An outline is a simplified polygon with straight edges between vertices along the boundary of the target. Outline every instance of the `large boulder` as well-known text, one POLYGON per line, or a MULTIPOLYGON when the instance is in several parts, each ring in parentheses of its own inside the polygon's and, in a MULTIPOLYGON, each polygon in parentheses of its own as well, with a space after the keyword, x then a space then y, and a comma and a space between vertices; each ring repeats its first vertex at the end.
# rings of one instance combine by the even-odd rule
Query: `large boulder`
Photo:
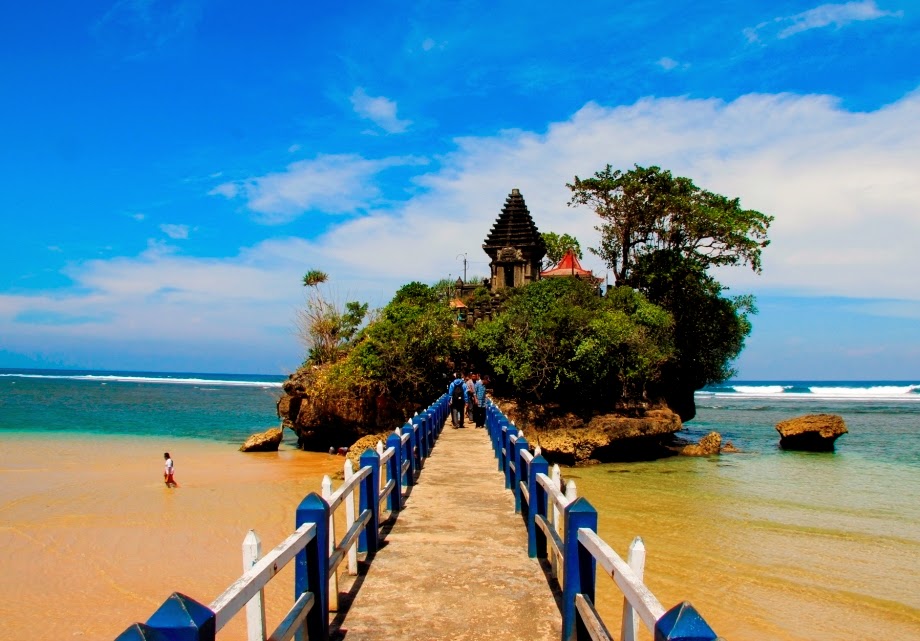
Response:
POLYGON ((601 414, 586 418, 565 412, 557 412, 554 408, 531 405, 520 406, 512 401, 499 401, 500 408, 523 431, 531 446, 539 446, 544 457, 549 461, 572 465, 613 461, 646 460, 672 455, 667 446, 674 434, 683 427, 678 415, 666 408, 648 409, 633 409, 627 414, 601 414))
POLYGON ((833 451, 836 439, 848 431, 843 418, 837 415, 827 414, 814 414, 797 417, 780 422, 775 426, 780 435, 780 446, 787 450, 824 451, 833 451))
POLYGON ((681 451, 681 455, 690 456, 709 456, 719 454, 721 450, 721 435, 717 432, 713 431, 706 435, 698 443, 686 445, 681 451))
POLYGON ((260 452, 277 451, 283 438, 283 428, 272 428, 262 433, 254 434, 248 438, 244 444, 240 447, 240 451, 245 452, 260 452))
POLYGON ((398 403, 386 394, 371 388, 343 388, 329 382, 329 366, 301 368, 283 384, 284 394, 277 403, 278 415, 284 426, 290 428, 296 436, 298 448, 314 451, 327 451, 351 444, 363 436, 379 433, 386 429, 402 425, 418 406, 398 403))

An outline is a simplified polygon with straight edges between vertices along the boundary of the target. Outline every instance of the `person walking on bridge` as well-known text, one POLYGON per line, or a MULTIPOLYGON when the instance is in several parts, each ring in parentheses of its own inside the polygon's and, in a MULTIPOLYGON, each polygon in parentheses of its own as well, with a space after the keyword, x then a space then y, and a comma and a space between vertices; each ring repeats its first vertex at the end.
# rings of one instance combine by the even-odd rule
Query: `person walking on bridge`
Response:
POLYGON ((452 423, 454 428, 462 428, 464 423, 465 401, 465 384, 459 373, 455 373, 454 379, 450 384, 448 388, 448 394, 450 401, 452 423))
POLYGON ((484 427, 486 411, 485 403, 486 395, 486 384, 489 379, 488 375, 484 375, 480 378, 477 374, 474 390, 476 404, 474 408, 474 419, 475 427, 479 428, 484 427))
POLYGON ((467 417, 471 423, 475 421, 476 396, 475 398, 475 383, 478 379, 478 374, 474 372, 470 372, 464 378, 466 407, 467 417))

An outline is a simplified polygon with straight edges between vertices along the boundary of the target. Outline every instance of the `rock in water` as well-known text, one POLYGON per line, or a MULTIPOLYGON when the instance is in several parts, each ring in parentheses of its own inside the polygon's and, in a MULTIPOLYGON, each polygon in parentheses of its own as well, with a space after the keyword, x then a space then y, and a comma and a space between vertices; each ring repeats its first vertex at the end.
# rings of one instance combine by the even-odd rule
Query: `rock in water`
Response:
POLYGON ((682 455, 689 456, 707 456, 719 454, 721 446, 721 435, 717 432, 713 431, 702 438, 698 443, 687 445, 681 452, 682 455))
POLYGON ((802 416, 782 421, 775 426, 780 435, 780 447, 787 450, 822 451, 833 451, 836 439, 848 431, 842 416, 826 414, 815 414, 802 416))
MULTIPOLYGON (((534 426, 534 431, 524 430, 533 445, 539 445, 545 458, 553 462, 575 465, 597 462, 633 460, 649 460, 670 454, 662 444, 683 427, 679 417, 668 409, 645 410, 641 416, 625 416, 606 414, 594 416, 587 423, 582 419, 571 414, 543 418, 540 425, 529 416, 525 423, 534 426)), ((508 409, 502 408, 508 416, 515 420, 520 416, 519 412, 509 413, 508 409)), ((508 401, 506 407, 518 408, 508 401)))
POLYGON ((264 432, 252 435, 246 441, 239 449, 243 452, 256 452, 277 451, 282 440, 283 436, 283 428, 272 428, 264 432))

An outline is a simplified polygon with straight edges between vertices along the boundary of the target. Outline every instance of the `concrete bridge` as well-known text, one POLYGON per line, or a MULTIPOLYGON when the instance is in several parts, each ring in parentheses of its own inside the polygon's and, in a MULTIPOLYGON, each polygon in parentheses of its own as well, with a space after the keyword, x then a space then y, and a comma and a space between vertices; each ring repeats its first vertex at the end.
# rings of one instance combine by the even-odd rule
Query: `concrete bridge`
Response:
POLYGON ((296 532, 262 558, 254 532, 244 544, 250 569, 208 606, 176 592, 144 623, 132 624, 115 641, 212 641, 233 616, 245 609, 249 641, 299 639, 360 641, 454 639, 468 641, 495 639, 546 641, 637 639, 640 625, 645 625, 658 641, 715 641, 718 637, 688 602, 666 611, 641 580, 645 551, 637 537, 625 562, 597 534, 597 513, 586 500, 575 496, 573 483, 564 489, 557 466, 551 474, 547 463, 494 405, 488 405, 486 428, 444 429, 449 404, 446 394, 374 449, 362 454, 360 470, 346 469, 345 481, 334 492, 328 479, 321 494, 308 494, 297 510, 296 532), (263 586, 289 562, 295 562, 295 592, 293 608, 271 633, 267 631, 262 598, 263 586), (624 596, 623 618, 618 637, 609 631, 593 606, 598 575, 608 577, 599 589, 618 589, 624 596), (343 507, 347 532, 337 538, 333 513, 343 507))

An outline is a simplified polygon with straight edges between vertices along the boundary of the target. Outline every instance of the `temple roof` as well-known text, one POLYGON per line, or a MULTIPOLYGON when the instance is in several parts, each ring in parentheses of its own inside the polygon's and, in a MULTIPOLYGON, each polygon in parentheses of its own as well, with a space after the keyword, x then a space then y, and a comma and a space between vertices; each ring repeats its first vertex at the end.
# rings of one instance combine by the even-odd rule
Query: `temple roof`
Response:
POLYGON ((510 193, 501 212, 484 242, 483 249, 491 255, 504 247, 525 248, 535 250, 531 258, 539 260, 545 255, 545 244, 534 222, 519 190, 515 188, 510 193))
POLYGON ((592 271, 583 269, 573 250, 569 248, 563 258, 555 267, 541 272, 541 278, 554 277, 577 277, 585 279, 590 279, 600 283, 604 278, 594 276, 592 271))

